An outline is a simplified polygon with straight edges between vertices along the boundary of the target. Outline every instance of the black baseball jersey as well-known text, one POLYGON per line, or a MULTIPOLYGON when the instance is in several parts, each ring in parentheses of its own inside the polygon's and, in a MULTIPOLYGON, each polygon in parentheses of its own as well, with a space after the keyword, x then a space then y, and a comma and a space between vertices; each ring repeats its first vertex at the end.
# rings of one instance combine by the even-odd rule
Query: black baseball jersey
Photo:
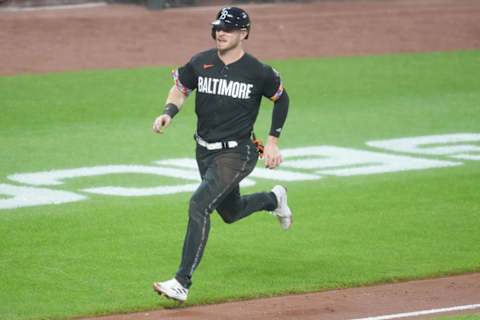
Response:
POLYGON ((246 53, 238 60, 226 66, 218 56, 217 49, 212 49, 196 55, 185 65, 172 72, 177 88, 187 96, 196 89, 195 111, 198 117, 197 126, 197 134, 205 140, 209 142, 246 139, 250 137, 255 121, 257 117, 262 96, 266 97, 275 102, 282 95, 283 87, 279 74, 271 67, 262 63, 252 56, 246 53))

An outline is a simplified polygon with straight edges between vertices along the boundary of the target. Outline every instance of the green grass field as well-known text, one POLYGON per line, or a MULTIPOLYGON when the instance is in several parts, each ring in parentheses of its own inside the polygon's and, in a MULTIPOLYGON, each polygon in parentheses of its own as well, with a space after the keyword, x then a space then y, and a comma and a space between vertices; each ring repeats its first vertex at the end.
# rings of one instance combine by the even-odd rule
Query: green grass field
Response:
MULTIPOLYGON (((233 225, 225 225, 215 213, 212 217, 212 230, 204 258, 196 273, 188 304, 210 303, 229 300, 447 275, 480 270, 480 161, 462 160, 463 165, 455 167, 347 177, 325 177, 319 180, 288 183, 291 206, 296 217, 292 231, 283 232, 271 215, 260 213, 233 225)), ((127 197, 88 194, 80 190, 97 186, 152 187, 161 184, 177 184, 179 180, 140 174, 118 174, 64 180, 64 184, 44 188, 74 192, 89 198, 78 202, 0 210, 0 318, 8 320, 57 318, 154 309, 173 305, 153 294, 151 283, 172 277, 177 268, 187 220, 188 192, 161 196, 127 197)), ((104 165, 152 165, 153 161, 193 156, 195 117, 191 98, 163 136, 152 134, 151 127, 154 118, 161 112, 167 91, 172 84, 168 68, 146 68, 130 70, 93 71, 0 77, 0 184, 23 185, 6 177, 13 174, 104 165)), ((382 152, 364 144, 370 140, 461 133, 480 133, 480 51, 272 61, 272 65, 280 71, 291 99, 291 108, 281 143, 282 148, 327 145, 382 152)), ((255 131, 264 138, 270 125, 271 104, 265 100, 255 131)), ((244 193, 272 188, 275 181, 255 178, 256 186, 245 188, 244 193)), ((453 161, 448 156, 416 156, 429 159, 453 161)), ((0 202, 10 197, 0 193, 0 202)))
POLYGON ((476 320, 480 319, 480 314, 472 314, 472 315, 454 316, 447 316, 436 318, 434 319, 439 320, 476 320))

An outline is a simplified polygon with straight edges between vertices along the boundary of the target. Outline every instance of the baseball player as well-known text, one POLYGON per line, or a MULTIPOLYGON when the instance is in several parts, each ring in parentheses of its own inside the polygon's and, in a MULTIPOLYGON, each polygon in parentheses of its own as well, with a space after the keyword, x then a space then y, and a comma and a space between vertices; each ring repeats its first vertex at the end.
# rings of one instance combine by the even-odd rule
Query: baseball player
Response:
POLYGON ((179 269, 173 279, 154 283, 154 290, 159 294, 181 302, 186 301, 192 281, 192 276, 202 257, 208 238, 210 227, 210 215, 215 209, 226 223, 233 223, 259 211, 269 211, 276 216, 284 229, 290 228, 292 221, 292 214, 287 202, 287 191, 285 187, 277 185, 269 192, 263 192, 240 196, 239 182, 253 171, 262 151, 266 168, 274 169, 283 161, 278 145, 279 137, 286 119, 289 106, 289 98, 278 73, 271 67, 262 63, 243 50, 242 43, 248 38, 250 31, 250 18, 244 10, 236 7, 228 7, 220 10, 212 24, 212 36, 216 44, 216 48, 196 54, 189 62, 172 73, 175 83, 169 92, 163 114, 156 118, 153 125, 153 130, 161 134, 179 111, 189 95, 196 89, 195 108, 197 119, 197 129, 194 137, 196 141, 196 159, 202 182, 189 201, 189 219, 179 269), (253 128, 258 114, 262 95, 274 102, 271 127, 265 148, 252 140, 253 128))

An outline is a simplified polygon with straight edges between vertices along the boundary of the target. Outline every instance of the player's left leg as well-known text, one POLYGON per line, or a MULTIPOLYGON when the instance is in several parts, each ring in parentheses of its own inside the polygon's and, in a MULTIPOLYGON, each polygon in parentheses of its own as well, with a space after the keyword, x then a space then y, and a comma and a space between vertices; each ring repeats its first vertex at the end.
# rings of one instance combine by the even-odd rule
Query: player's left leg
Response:
MULTIPOLYGON (((287 202, 287 188, 277 185, 269 192, 260 192, 241 196, 238 183, 221 200, 215 208, 225 223, 233 223, 250 215, 255 212, 264 211, 270 211, 273 215, 277 217, 283 229, 289 229, 292 222, 292 214, 287 202)), ((218 171, 224 171, 228 172, 234 165, 237 161, 232 162, 232 157, 217 157, 217 163, 218 171)), ((250 160, 246 169, 247 173, 243 175, 245 177, 253 171, 258 160, 258 153, 255 152, 250 155, 250 160)), ((252 142, 249 149, 256 148, 252 142)), ((220 174, 220 176, 228 177, 228 174, 220 174)))
POLYGON ((265 210, 268 211, 272 211, 276 209, 277 205, 277 200, 275 194, 271 192, 262 192, 241 196, 238 184, 225 198, 218 206, 217 211, 225 223, 233 223, 248 216, 253 213, 265 210))

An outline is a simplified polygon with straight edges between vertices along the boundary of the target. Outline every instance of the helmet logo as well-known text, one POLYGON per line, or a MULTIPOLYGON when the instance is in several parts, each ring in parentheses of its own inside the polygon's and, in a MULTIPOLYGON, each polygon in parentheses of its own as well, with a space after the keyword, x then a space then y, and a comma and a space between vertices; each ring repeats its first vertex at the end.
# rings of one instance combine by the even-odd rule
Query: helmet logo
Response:
POLYGON ((216 37, 215 32, 222 30, 225 31, 231 32, 235 30, 243 30, 248 31, 244 39, 248 39, 248 34, 250 30, 250 21, 249 16, 243 9, 236 7, 224 7, 218 12, 216 16, 216 20, 211 23, 212 27, 212 38, 215 39, 216 37))
POLYGON ((227 18, 228 12, 227 8, 224 8, 221 12, 221 17, 220 15, 219 20, 225 20, 226 16, 227 18))

